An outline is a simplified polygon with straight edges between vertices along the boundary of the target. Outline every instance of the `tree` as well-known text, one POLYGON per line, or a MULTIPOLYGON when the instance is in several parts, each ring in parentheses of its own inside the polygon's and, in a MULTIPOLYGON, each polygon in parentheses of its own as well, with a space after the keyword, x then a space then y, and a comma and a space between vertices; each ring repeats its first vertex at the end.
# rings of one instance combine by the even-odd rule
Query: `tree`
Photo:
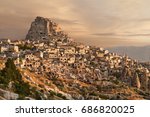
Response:
POLYGON ((22 80, 22 76, 18 69, 16 67, 13 61, 13 59, 8 58, 6 64, 5 62, 5 67, 0 73, 0 82, 3 83, 8 87, 9 83, 12 83, 12 87, 11 87, 12 89, 11 90, 15 92, 16 93, 17 93, 22 97, 29 96, 30 94, 30 85, 22 80))
POLYGON ((2 76, 4 76, 4 77, 7 82, 7 84, 11 81, 21 81, 22 79, 22 77, 20 73, 17 69, 13 61, 13 59, 8 58, 6 63, 5 64, 5 68, 0 72, 2 72, 2 76))

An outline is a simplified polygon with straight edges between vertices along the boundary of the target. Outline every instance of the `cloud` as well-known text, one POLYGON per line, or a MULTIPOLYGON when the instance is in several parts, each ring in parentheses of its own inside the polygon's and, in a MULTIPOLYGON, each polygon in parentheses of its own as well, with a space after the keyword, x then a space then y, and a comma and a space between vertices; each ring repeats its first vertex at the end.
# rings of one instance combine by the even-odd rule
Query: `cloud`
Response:
POLYGON ((78 20, 73 20, 65 19, 55 18, 51 18, 51 20, 58 22, 61 24, 73 25, 77 25, 80 24, 78 20))
POLYGON ((101 36, 116 36, 116 34, 114 33, 94 33, 90 35, 101 36))
POLYGON ((150 13, 147 11, 150 11, 150 6, 149 8, 150 1, 148 0, 107 0, 48 0, 38 0, 34 1, 28 0, 22 1, 24 0, 1 0, 0 9, 0 37, 8 37, 13 39, 18 38, 24 38, 30 26, 30 24, 36 16, 41 16, 45 17, 50 18, 54 21, 62 26, 62 29, 69 33, 72 37, 81 42, 95 44, 99 45, 99 43, 103 43, 103 46, 110 46, 118 45, 119 43, 130 44, 136 44, 141 42, 140 39, 142 38, 146 44, 150 44, 149 38, 150 24, 150 13))
POLYGON ((150 34, 131 34, 127 35, 124 36, 135 36, 137 37, 142 36, 150 36, 150 34))
POLYGON ((107 36, 105 37, 109 36, 114 37, 120 36, 124 36, 124 37, 128 36, 131 37, 129 36, 133 37, 136 36, 134 37, 145 36, 150 36, 150 33, 146 34, 141 34, 143 33, 139 34, 134 34, 133 32, 133 34, 129 32, 129 33, 120 34, 112 33, 94 33, 90 35, 99 36, 104 36, 102 37, 107 36))

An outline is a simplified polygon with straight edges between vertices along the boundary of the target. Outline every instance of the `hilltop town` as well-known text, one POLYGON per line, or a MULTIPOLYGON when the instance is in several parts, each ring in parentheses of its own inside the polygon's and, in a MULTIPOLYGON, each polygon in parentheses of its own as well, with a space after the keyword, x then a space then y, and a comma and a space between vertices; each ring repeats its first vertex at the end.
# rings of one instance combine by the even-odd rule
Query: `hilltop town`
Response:
MULTIPOLYGON (((150 62, 142 63, 127 56, 128 55, 121 56, 115 53, 111 53, 103 48, 97 47, 89 46, 75 42, 70 36, 61 29, 59 25, 47 18, 40 17, 38 16, 32 23, 25 40, 17 40, 13 41, 9 39, 0 39, 0 69, 3 69, 8 58, 13 59, 15 65, 20 72, 22 76, 23 81, 29 83, 31 87, 35 87, 37 91, 40 95, 40 99, 105 99, 150 99, 150 62)), ((4 88, 0 90, 4 94, 8 94, 10 95, 0 95, 2 97, 5 99, 17 99, 20 97, 15 92, 10 94, 10 90, 4 88)), ((29 99, 36 99, 29 95, 29 99)))

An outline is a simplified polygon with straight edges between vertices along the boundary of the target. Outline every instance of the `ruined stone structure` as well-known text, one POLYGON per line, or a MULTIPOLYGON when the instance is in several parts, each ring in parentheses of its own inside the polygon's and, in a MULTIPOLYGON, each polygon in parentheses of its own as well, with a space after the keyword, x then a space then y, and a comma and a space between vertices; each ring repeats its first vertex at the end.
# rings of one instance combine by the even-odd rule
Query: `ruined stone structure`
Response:
POLYGON ((45 18, 37 16, 35 20, 36 21, 33 21, 27 35, 26 34, 26 39, 29 40, 47 40, 51 39, 56 36, 59 37, 63 38, 67 36, 67 35, 63 33, 63 32, 59 26, 59 25, 47 18, 45 18))

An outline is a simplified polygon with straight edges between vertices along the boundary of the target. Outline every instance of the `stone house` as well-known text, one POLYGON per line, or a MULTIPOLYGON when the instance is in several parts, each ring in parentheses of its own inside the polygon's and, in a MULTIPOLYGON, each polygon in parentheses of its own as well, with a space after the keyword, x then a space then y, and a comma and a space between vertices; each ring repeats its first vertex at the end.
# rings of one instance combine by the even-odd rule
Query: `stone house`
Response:
POLYGON ((64 56, 61 56, 60 59, 60 61, 64 63, 68 61, 68 57, 64 56))
POLYGON ((69 57, 68 62, 70 64, 74 63, 75 61, 75 56, 71 56, 73 57, 69 57))
POLYGON ((11 40, 9 39, 1 39, 0 42, 2 44, 10 44, 11 42, 11 40))
POLYGON ((75 54, 76 51, 74 47, 69 47, 65 48, 65 54, 75 54))
POLYGON ((8 51, 9 51, 9 46, 7 45, 1 45, 0 48, 0 52, 2 53, 8 51))

